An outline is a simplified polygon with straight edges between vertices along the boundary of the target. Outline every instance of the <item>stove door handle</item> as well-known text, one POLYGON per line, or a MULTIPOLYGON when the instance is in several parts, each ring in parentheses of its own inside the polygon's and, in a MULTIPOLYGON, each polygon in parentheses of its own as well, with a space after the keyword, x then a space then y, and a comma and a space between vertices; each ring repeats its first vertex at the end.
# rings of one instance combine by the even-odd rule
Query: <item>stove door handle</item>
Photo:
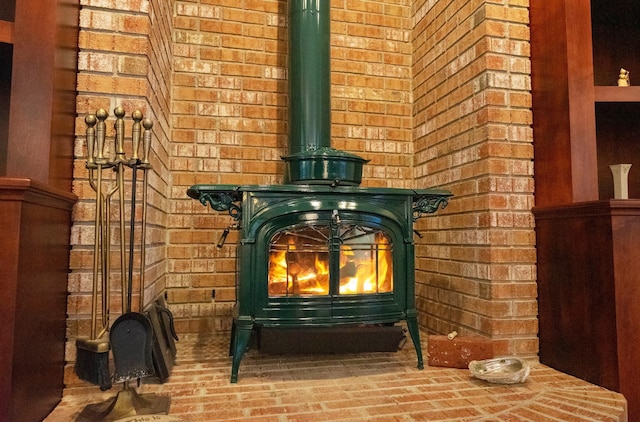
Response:
POLYGON ((225 242, 230 230, 230 227, 226 227, 228 228, 225 228, 217 244, 218 249, 219 248, 222 248, 225 242))
POLYGON ((339 225, 340 223, 341 225, 341 220, 338 209, 337 211, 335 208, 332 213, 332 217, 335 223, 339 225))

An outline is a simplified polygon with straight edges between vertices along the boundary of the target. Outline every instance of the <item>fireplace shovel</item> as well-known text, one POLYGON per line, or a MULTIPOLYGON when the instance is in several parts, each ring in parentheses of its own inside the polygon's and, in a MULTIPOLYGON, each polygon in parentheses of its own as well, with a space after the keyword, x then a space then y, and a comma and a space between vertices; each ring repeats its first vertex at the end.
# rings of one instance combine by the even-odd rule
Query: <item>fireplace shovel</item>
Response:
MULTIPOLYGON (((132 301, 135 231, 137 168, 140 161, 137 154, 140 141, 140 119, 134 116, 133 155, 129 165, 132 169, 130 230, 129 237, 129 255, 127 285, 127 295, 126 312, 115 321, 110 332, 110 339, 115 369, 114 382, 122 382, 149 376, 155 373, 152 356, 153 330, 150 322, 146 316, 139 312, 132 312, 132 301)), ((145 247, 143 238, 142 240, 141 250, 145 247)), ((140 296, 144 294, 141 287, 140 296)), ((140 222, 144 225, 145 221, 140 222)))
POLYGON ((113 324, 110 333, 110 339, 114 362, 115 369, 114 378, 114 382, 121 382, 153 375, 155 373, 153 364, 152 355, 153 333, 151 324, 145 315, 135 312, 129 312, 120 316, 113 324))

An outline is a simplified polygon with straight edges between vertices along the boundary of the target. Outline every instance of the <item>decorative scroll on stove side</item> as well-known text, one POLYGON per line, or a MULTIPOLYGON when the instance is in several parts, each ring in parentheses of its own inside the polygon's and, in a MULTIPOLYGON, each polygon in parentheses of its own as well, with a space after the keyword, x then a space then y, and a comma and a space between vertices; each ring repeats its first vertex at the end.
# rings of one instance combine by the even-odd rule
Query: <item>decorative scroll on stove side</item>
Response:
POLYGON ((448 204, 448 200, 449 196, 441 196, 423 195, 419 195, 416 191, 416 196, 414 196, 413 221, 416 221, 427 214, 431 214, 437 212, 438 209, 444 209, 448 204))
POLYGON ((236 190, 232 191, 216 191, 201 193, 197 199, 204 205, 209 205, 213 210, 222 212, 223 211, 228 211, 229 215, 237 222, 241 217, 242 211, 241 200, 242 202, 242 193, 236 190))
POLYGON ((234 221, 233 227, 240 230, 237 294, 230 351, 233 356, 231 382, 237 382, 239 366, 254 329, 305 327, 305 328, 391 325, 404 320, 416 350, 419 369, 424 368, 415 305, 413 223, 418 219, 445 207, 451 194, 445 190, 431 189, 423 190, 295 185, 252 186, 197 185, 188 189, 188 195, 217 211, 228 212, 234 221))

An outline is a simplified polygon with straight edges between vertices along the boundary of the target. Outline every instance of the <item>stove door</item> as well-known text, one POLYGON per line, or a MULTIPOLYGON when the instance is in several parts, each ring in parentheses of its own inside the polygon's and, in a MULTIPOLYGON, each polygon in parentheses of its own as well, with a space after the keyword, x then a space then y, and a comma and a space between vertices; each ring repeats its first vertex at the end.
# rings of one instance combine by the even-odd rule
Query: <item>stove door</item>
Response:
POLYGON ((377 294, 393 292, 393 245, 389 237, 383 230, 365 226, 353 224, 348 226, 341 226, 339 230, 339 240, 337 260, 339 264, 337 273, 338 285, 337 294, 342 295, 377 294))
POLYGON ((329 232, 329 226, 304 225, 288 229, 284 229, 273 236, 268 247, 268 297, 323 296, 330 295, 330 255, 328 246, 329 232))
POLYGON ((269 243, 268 273, 268 297, 275 297, 373 294, 393 292, 393 249, 389 236, 380 229, 354 224, 342 224, 336 227, 332 225, 305 225, 285 229, 276 233, 269 243))
POLYGON ((252 280, 257 322, 273 326, 283 324, 383 323, 403 319, 406 293, 405 287, 394 282, 405 274, 403 255, 406 251, 400 228, 374 215, 341 211, 338 218, 328 211, 301 215, 292 223, 291 215, 271 221, 257 237, 255 265, 258 272, 252 277, 242 277, 252 280))

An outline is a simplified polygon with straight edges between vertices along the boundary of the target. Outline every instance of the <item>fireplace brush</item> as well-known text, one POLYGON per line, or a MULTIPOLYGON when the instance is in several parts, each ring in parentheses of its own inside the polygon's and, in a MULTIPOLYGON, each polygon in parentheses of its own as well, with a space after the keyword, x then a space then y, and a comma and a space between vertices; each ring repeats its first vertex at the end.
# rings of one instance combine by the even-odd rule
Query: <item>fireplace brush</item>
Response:
POLYGON ((117 182, 103 194, 103 170, 114 167, 104 156, 104 150, 107 112, 101 109, 94 115, 90 115, 85 118, 88 158, 85 166, 89 171, 89 179, 92 189, 96 192, 95 209, 91 313, 89 337, 79 337, 76 341, 77 354, 75 367, 75 371, 79 378, 99 386, 103 391, 112 387, 109 367, 109 342, 106 334, 109 328, 110 291, 109 286, 109 257, 110 231, 109 206, 111 195, 121 187, 117 182), (101 327, 98 333, 98 320, 97 316, 98 300, 98 282, 101 278, 101 327))

